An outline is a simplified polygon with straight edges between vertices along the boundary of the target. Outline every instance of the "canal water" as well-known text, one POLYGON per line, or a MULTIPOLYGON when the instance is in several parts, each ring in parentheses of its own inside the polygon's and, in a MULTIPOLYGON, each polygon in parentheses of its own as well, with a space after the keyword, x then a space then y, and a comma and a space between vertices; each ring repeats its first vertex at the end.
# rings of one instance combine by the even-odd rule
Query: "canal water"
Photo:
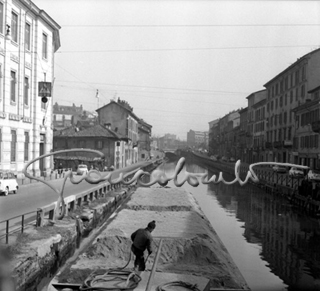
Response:
MULTIPOLYGON (((297 209, 291 207, 285 198, 266 193, 252 184, 243 186, 237 185, 213 184, 205 185, 200 182, 199 187, 192 187, 186 182, 182 187, 193 194, 205 214, 227 249, 252 291, 305 290, 320 290, 320 220, 309 218, 297 209)), ((208 171, 210 177, 214 174, 218 174, 218 171, 212 168, 209 169, 199 161, 186 158, 186 165, 180 174, 178 180, 182 179, 186 171, 192 173, 204 173, 208 171)), ((169 175, 173 173, 177 160, 171 161, 161 167, 169 175)), ((234 180, 233 176, 223 174, 224 178, 228 181, 234 180)), ((172 181, 167 186, 175 187, 172 181)))

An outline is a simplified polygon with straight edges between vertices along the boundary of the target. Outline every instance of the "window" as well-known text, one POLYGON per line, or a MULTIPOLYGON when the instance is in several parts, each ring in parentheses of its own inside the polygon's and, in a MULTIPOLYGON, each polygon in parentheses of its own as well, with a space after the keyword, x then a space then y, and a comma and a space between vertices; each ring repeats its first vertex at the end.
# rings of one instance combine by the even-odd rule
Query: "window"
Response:
POLYGON ((28 77, 25 77, 24 82, 24 103, 25 105, 29 105, 29 81, 28 77))
POLYGON ((16 102, 16 72, 12 71, 11 72, 11 80, 10 84, 11 88, 10 87, 11 91, 11 102, 16 102))
POLYGON ((42 38, 42 57, 45 59, 47 59, 47 35, 43 33, 42 38))
POLYGON ((29 23, 26 23, 25 26, 25 50, 26 48, 29 52, 30 50, 30 45, 31 31, 31 27, 29 23))
POLYGON ((298 97, 299 93, 298 92, 298 88, 296 88, 296 93, 295 91, 296 95, 295 93, 296 97, 295 95, 296 98, 296 101, 298 101, 298 97))
POLYGON ((279 108, 278 107, 278 97, 275 101, 275 109, 279 108))
POLYGON ((96 142, 96 148, 98 149, 102 149, 103 147, 103 141, 100 140, 96 142))
POLYGON ((295 73, 295 84, 296 86, 299 82, 299 71, 298 69, 295 73))
POLYGON ((303 82, 306 78, 306 66, 303 66, 302 69, 302 80, 303 82))
POLYGON ((285 107, 287 104, 288 95, 286 93, 284 97, 284 101, 285 107))
POLYGON ((273 111, 273 101, 271 101, 271 111, 273 111))
POLYGON ((301 97, 303 98, 305 95, 305 85, 302 85, 301 88, 301 97))
POLYGON ((0 33, 4 33, 4 27, 3 23, 4 21, 4 5, 1 1, 0 3, 0 33))
POLYGON ((288 140, 291 140, 291 127, 288 127, 288 140))
POLYGON ((16 130, 11 130, 11 162, 15 162, 16 160, 16 143, 17 141, 16 130))
POLYGON ((293 72, 290 77, 291 81, 289 82, 292 84, 290 84, 292 88, 294 86, 293 81, 294 80, 293 77, 293 72))
POLYGON ((29 160, 28 156, 29 158, 29 132, 25 132, 25 136, 24 151, 24 161, 28 161, 29 160))
POLYGON ((287 122, 287 112, 284 112, 283 121, 285 125, 287 122))
POLYGON ((290 103, 294 102, 293 101, 293 91, 291 91, 290 94, 290 103))
POLYGON ((285 90, 287 90, 289 88, 288 83, 288 76, 286 76, 285 79, 285 90))
POLYGON ((17 43, 18 41, 18 15, 16 13, 12 12, 11 19, 11 37, 13 41, 17 43))
POLYGON ((276 95, 278 95, 279 91, 279 83, 277 83, 276 86, 276 95))
POLYGON ((280 102, 280 107, 284 106, 283 105, 283 96, 280 97, 280 101, 279 104, 280 102))
POLYGON ((280 113, 279 116, 279 125, 283 124, 282 123, 282 113, 280 113))

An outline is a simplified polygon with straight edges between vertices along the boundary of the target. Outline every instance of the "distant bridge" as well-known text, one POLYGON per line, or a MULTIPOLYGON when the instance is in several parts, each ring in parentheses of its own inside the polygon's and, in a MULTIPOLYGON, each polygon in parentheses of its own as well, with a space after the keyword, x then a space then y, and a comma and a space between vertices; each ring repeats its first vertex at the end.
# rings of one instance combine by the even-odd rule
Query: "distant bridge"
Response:
POLYGON ((163 149, 164 153, 175 153, 177 149, 164 149, 164 151, 163 149))

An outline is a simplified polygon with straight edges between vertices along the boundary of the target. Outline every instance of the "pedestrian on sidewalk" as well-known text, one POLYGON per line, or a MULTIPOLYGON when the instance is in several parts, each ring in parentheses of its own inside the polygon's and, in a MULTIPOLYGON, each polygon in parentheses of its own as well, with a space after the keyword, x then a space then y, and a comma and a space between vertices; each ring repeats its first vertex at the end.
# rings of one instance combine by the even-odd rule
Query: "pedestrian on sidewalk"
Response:
POLYGON ((144 252, 147 248, 148 252, 148 256, 149 255, 153 252, 153 248, 152 244, 153 240, 151 233, 155 228, 156 227, 156 223, 153 219, 153 221, 149 222, 146 228, 144 229, 142 228, 137 230, 131 235, 132 245, 131 249, 133 253, 135 256, 134 267, 135 271, 145 271, 145 263, 144 252))

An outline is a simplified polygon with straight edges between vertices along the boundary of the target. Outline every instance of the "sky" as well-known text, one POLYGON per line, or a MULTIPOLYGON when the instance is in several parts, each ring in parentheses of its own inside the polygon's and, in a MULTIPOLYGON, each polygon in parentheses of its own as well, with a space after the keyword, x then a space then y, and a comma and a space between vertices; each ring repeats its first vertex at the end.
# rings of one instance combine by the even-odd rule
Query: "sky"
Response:
POLYGON ((60 26, 61 48, 55 53, 55 77, 53 91, 53 102, 64 105, 83 105, 85 110, 93 111, 116 98, 128 101, 137 115, 153 126, 153 135, 161 136, 167 133, 175 134, 184 141, 189 130, 209 131, 208 122, 224 116, 231 111, 247 106, 247 96, 256 91, 264 89, 263 85, 302 56, 320 47, 320 1, 193 1, 165 0, 161 1, 87 0, 33 0, 36 5, 47 12, 60 26), (99 100, 95 97, 99 89, 99 100))

